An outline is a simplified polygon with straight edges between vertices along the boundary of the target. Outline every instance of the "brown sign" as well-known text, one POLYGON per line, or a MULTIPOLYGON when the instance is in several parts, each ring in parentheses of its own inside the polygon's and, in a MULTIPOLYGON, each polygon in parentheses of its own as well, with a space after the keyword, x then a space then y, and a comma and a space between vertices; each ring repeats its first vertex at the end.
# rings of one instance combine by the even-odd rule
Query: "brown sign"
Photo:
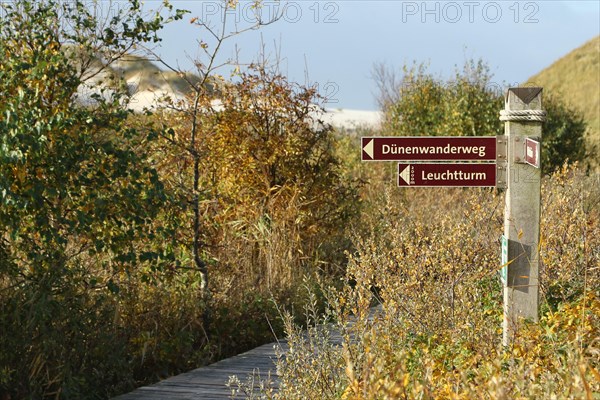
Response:
POLYGON ((495 136, 475 136, 473 137, 362 137, 362 161, 369 161, 485 161, 496 161, 496 146, 497 140, 495 136))
POLYGON ((398 186, 405 187, 496 187, 496 164, 490 163, 411 163, 411 164, 398 164, 398 186))

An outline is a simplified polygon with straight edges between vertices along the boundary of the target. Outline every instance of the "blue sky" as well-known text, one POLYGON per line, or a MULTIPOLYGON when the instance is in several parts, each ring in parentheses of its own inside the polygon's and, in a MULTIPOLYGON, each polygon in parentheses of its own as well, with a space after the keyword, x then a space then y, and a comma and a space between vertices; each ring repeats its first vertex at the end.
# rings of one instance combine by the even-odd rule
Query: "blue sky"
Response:
MULTIPOLYGON (((365 1, 327 1, 303 0, 278 3, 271 0, 265 2, 262 13, 266 18, 278 11, 284 15, 280 20, 257 31, 247 32, 226 42, 220 53, 222 62, 238 54, 240 61, 245 62, 255 59, 263 47, 271 60, 280 59, 280 69, 293 81, 318 85, 319 92, 329 98, 324 107, 377 110, 376 89, 371 76, 374 63, 384 63, 395 69, 414 61, 428 63, 430 72, 443 77, 451 76, 456 67, 461 67, 467 59, 483 59, 490 67, 495 84, 504 86, 522 82, 573 49, 600 34, 600 1, 365 1)), ((189 23, 192 17, 204 18, 216 27, 221 25, 222 17, 218 11, 222 1, 171 0, 175 7, 192 11, 182 20, 169 25, 164 29, 161 47, 155 49, 164 59, 185 69, 193 69, 190 59, 198 55, 198 40, 209 41, 206 32, 189 23)), ((235 21, 241 29, 250 24, 253 11, 248 1, 242 1, 238 8, 228 15, 228 30, 233 30, 235 21)), ((154 1, 149 1, 146 6, 159 5, 154 1)))

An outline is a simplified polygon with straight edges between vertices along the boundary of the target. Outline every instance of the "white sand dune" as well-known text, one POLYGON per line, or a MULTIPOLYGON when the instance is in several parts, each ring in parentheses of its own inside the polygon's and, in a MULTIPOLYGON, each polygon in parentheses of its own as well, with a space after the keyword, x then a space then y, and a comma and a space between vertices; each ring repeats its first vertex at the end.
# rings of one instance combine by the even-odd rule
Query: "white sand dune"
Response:
MULTIPOLYGON (((125 81, 131 97, 127 107, 137 113, 142 113, 145 109, 154 110, 166 107, 170 104, 176 104, 185 100, 185 94, 172 87, 167 81, 157 79, 150 82, 143 80, 141 74, 135 72, 125 81)), ((323 113, 316 105, 313 117, 338 129, 353 130, 361 128, 377 128, 382 123, 382 112, 374 111, 347 109, 325 109, 323 113)), ((110 96, 110 90, 103 93, 97 86, 99 80, 95 80, 82 86, 78 92, 78 103, 85 105, 91 105, 95 103, 91 95, 99 94, 106 98, 110 96)), ((218 109, 220 105, 213 105, 218 109)))
MULTIPOLYGON (((380 125, 382 118, 382 113, 378 111, 357 110, 347 109, 326 109, 324 113, 320 112, 315 113, 315 117, 319 119, 324 123, 339 129, 343 129, 352 130, 360 128, 376 128, 380 125)), ((145 90, 137 92, 131 97, 129 108, 136 112, 143 112, 144 109, 157 109, 165 106, 164 98, 169 97, 174 102, 183 101, 185 98, 183 94, 171 90, 171 88, 164 86, 157 90, 145 90)), ((212 106, 217 110, 222 106, 217 101, 212 106)))
POLYGON ((355 110, 351 109, 326 109, 326 112, 322 118, 324 122, 328 123, 337 128, 346 129, 369 128, 376 128, 381 124, 382 118, 382 113, 378 111, 355 110))

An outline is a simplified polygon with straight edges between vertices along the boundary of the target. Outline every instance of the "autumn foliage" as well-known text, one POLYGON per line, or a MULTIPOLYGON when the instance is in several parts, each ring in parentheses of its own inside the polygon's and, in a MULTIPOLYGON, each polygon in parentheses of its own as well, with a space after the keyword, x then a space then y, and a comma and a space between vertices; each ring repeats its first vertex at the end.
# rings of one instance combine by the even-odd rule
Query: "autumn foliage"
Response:
POLYGON ((330 309, 325 318, 308 313, 313 328, 306 334, 289 322, 288 326, 290 351, 277 364, 282 378, 277 394, 271 393, 269 398, 302 399, 306 398, 343 399, 433 399, 592 398, 600 389, 598 354, 600 331, 600 276, 598 272, 600 227, 598 195, 600 184, 597 176, 587 176, 578 168, 566 168, 544 179, 541 259, 543 264, 541 318, 537 325, 523 321, 518 335, 510 347, 502 347, 502 294, 499 276, 499 237, 502 232, 502 194, 488 190, 443 189, 432 195, 431 189, 413 189, 408 193, 383 188, 380 180, 371 183, 380 187, 382 195, 373 199, 386 218, 371 225, 371 230, 355 236, 356 253, 350 258, 344 289, 329 289, 330 309), (331 336, 341 332, 341 344, 332 344, 331 336))
POLYGON ((113 19, 102 20, 84 2, 18 1, 1 4, 5 17, 0 23, 0 220, 0 395, 16 398, 104 398, 207 363, 267 341, 282 330, 277 308, 305 302, 300 286, 343 275, 346 222, 358 211, 355 182, 344 178, 332 130, 319 122, 316 91, 290 83, 283 76, 262 66, 251 67, 230 81, 216 78, 194 79, 188 98, 180 102, 166 100, 167 109, 137 116, 126 110, 130 95, 109 64, 143 43, 159 41, 157 33, 165 23, 182 18, 183 12, 168 6, 148 16, 137 1, 128 2, 113 19))
MULTIPOLYGON (((0 267, 0 399, 104 399, 239 352, 287 333, 292 351, 279 361, 280 388, 252 395, 290 399, 337 398, 585 398, 598 389, 599 266, 600 230, 598 177, 564 163, 564 156, 585 157, 577 148, 580 122, 563 108, 557 108, 548 155, 558 172, 544 178, 542 245, 543 314, 539 325, 526 324, 511 348, 500 348, 500 287, 497 276, 503 192, 482 189, 400 190, 394 187, 394 167, 359 163, 358 137, 339 133, 321 121, 317 90, 290 82, 273 66, 256 62, 223 78, 214 69, 218 46, 230 36, 193 17, 190 22, 216 41, 214 54, 203 40, 199 47, 209 55, 196 74, 169 70, 188 84, 184 98, 162 98, 164 107, 136 115, 127 109, 132 95, 110 65, 146 44, 159 42, 161 27, 186 15, 165 2, 162 9, 146 14, 138 0, 125 1, 111 19, 82 0, 17 0, 0 3, 0 267), (329 325, 341 333, 342 346, 331 345, 329 325), (300 317, 308 309, 309 321, 300 317)), ((422 71, 406 71, 406 86, 397 101, 387 104, 383 134, 441 133, 463 135, 498 130, 498 100, 486 87, 487 72, 482 64, 472 64, 447 87, 422 71)), ((235 7, 236 1, 225 1, 223 7, 235 7)))

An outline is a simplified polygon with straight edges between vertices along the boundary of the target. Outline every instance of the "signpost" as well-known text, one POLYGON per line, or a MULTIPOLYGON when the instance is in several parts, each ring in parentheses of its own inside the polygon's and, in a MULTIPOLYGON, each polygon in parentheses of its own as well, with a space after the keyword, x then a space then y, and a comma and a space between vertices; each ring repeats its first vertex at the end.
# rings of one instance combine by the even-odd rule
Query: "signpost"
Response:
POLYGON ((539 274, 539 240, 541 184, 541 126, 546 114, 541 107, 541 88, 535 87, 509 88, 506 96, 505 109, 500 112, 500 119, 505 122, 505 136, 445 137, 361 137, 361 160, 366 161, 398 161, 398 187, 489 187, 506 188, 506 199, 504 233, 501 239, 501 264, 500 277, 503 284, 504 306, 503 333, 503 345, 509 345, 517 331, 520 319, 524 317, 538 322, 539 274))
POLYGON ((521 318, 538 322, 539 286, 539 246, 541 197, 540 140, 542 133, 542 124, 546 113, 542 111, 541 94, 541 87, 509 88, 505 102, 505 109, 501 113, 501 120, 505 121, 505 131, 508 143, 507 188, 505 199, 504 235, 507 242, 507 272, 503 290, 504 302, 503 335, 503 343, 506 347, 511 343, 518 330, 521 318))
POLYGON ((413 164, 398 164, 398 186, 403 187, 407 186, 418 187, 496 187, 496 165, 488 163, 415 163, 413 164))
POLYGON ((362 137, 362 161, 415 161, 419 160, 430 161, 495 161, 497 156, 496 152, 497 138, 493 136, 481 136, 477 137, 362 137))

